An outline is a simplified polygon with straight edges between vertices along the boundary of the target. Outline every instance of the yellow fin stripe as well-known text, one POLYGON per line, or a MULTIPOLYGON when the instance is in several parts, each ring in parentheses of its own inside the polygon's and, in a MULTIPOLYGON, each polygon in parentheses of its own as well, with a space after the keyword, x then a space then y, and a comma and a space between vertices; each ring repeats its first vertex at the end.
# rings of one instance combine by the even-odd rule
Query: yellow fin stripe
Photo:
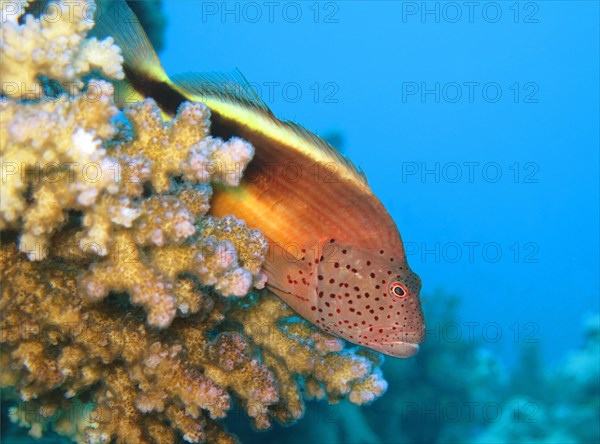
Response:
MULTIPOLYGON (((228 88, 216 87, 210 82, 205 82, 206 76, 186 74, 182 76, 174 76, 171 81, 181 94, 190 100, 203 103, 222 116, 243 125, 303 154, 314 160, 323 164, 334 163, 340 168, 339 173, 345 178, 355 182, 361 186, 368 189, 368 185, 364 173, 349 160, 323 139, 294 122, 282 121, 276 118, 264 103, 258 98, 252 97, 251 86, 237 83, 238 79, 229 80, 228 88)), ((220 78, 222 86, 224 78, 221 74, 220 78)))

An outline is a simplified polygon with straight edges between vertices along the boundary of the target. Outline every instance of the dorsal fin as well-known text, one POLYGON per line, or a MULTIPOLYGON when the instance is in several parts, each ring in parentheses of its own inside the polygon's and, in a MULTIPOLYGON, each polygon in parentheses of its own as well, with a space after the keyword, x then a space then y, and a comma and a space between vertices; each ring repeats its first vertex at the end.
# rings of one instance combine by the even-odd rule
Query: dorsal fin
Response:
POLYGON ((261 99, 253 88, 239 71, 235 71, 232 75, 213 73, 204 74, 198 73, 186 73, 173 76, 172 82, 179 92, 190 100, 200 101, 219 112, 269 136, 279 137, 283 142, 288 142, 308 155, 313 154, 319 161, 334 162, 361 184, 367 185, 367 181, 363 171, 355 166, 350 160, 325 140, 295 122, 278 119, 261 99))
POLYGON ((98 0, 95 15, 95 25, 90 35, 103 38, 110 36, 121 49, 124 59, 124 67, 126 72, 133 73, 157 81, 163 81, 170 82, 147 35, 136 16, 124 0, 98 0))
POLYGON ((318 149, 322 152, 332 161, 351 172, 359 182, 365 185, 369 185, 364 171, 361 168, 356 166, 348 157, 338 151, 335 147, 325 140, 299 124, 292 121, 285 121, 285 120, 280 123, 286 126, 298 136, 318 149))
POLYGON ((205 99, 209 97, 225 102, 237 105, 242 105, 246 107, 265 114, 269 116, 274 116, 269 108, 262 100, 254 88, 246 79, 240 71, 236 69, 233 73, 185 73, 174 75, 171 81, 183 92, 192 93, 196 98, 201 97, 205 99))
POLYGON ((95 16, 96 24, 91 34, 100 37, 111 36, 123 52, 125 73, 133 85, 133 89, 142 96, 153 96, 165 111, 174 115, 177 108, 184 99, 206 103, 211 109, 221 112, 243 124, 290 145, 307 155, 313 157, 318 161, 335 162, 351 177, 364 185, 368 185, 364 173, 326 141, 296 123, 277 119, 266 104, 261 99, 254 89, 239 71, 229 75, 216 73, 202 74, 191 73, 175 76, 172 81, 166 74, 154 49, 136 16, 124 0, 98 0, 95 16))

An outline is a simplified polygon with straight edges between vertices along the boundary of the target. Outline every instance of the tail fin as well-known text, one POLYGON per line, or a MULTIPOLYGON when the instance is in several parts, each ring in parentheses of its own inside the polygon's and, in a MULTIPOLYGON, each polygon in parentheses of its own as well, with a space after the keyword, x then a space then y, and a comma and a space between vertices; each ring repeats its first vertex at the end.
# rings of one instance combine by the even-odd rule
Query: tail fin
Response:
POLYGON ((97 4, 95 16, 95 25, 91 34, 98 37, 112 37, 121 49, 124 57, 124 68, 127 75, 159 82, 170 82, 147 35, 136 16, 124 0, 97 0, 97 4))

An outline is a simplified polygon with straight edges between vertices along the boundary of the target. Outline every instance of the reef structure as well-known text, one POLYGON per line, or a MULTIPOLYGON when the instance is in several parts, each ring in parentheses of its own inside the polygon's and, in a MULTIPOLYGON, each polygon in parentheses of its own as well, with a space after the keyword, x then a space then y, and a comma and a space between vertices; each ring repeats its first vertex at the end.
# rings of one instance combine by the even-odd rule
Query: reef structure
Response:
POLYGON ((270 248, 262 235, 232 215, 221 219, 209 216, 212 183, 236 187, 254 151, 250 144, 236 137, 226 141, 210 136, 210 112, 202 103, 184 103, 172 120, 166 120, 151 98, 117 109, 112 82, 123 78, 120 50, 110 38, 101 41, 87 35, 94 25, 89 2, 57 2, 37 17, 27 14, 27 2, 0 1, 2 19, 0 50, 2 86, 0 105, 1 209, 0 387, 15 402, 8 415, 37 438, 50 429, 79 442, 173 442, 180 438, 190 442, 234 442, 220 422, 238 404, 256 429, 268 429, 274 421, 289 424, 304 415, 305 399, 349 400, 358 405, 371 402, 387 389, 379 368, 381 355, 359 348, 346 348, 341 340, 324 333, 298 317, 286 304, 263 289, 266 280, 261 268, 270 248))

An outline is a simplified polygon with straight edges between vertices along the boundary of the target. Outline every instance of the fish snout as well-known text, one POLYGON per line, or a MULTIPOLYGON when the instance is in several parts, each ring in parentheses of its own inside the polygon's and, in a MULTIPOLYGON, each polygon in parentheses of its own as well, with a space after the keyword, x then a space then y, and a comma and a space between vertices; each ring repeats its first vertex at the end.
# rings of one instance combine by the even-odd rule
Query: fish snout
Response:
POLYGON ((384 354, 395 357, 402 358, 408 358, 413 356, 417 354, 420 348, 418 344, 400 341, 396 342, 372 342, 365 344, 370 348, 384 354))
POLYGON ((420 325, 409 326, 405 325, 402 329, 392 326, 371 326, 361 331, 363 337, 368 338, 364 345, 375 350, 388 355, 396 357, 407 358, 416 354, 419 350, 419 344, 425 341, 425 330, 424 326, 420 325))
POLYGON ((406 323, 400 328, 393 326, 372 326, 373 330, 370 328, 365 330, 370 331, 375 341, 381 343, 396 343, 400 342, 414 344, 419 344, 424 342, 426 333, 425 326, 419 323, 412 324, 406 323))
POLYGON ((413 294, 417 297, 421 294, 420 293, 422 286, 422 281, 420 277, 415 273, 409 270, 410 276, 410 278, 408 279, 411 292, 413 294))

